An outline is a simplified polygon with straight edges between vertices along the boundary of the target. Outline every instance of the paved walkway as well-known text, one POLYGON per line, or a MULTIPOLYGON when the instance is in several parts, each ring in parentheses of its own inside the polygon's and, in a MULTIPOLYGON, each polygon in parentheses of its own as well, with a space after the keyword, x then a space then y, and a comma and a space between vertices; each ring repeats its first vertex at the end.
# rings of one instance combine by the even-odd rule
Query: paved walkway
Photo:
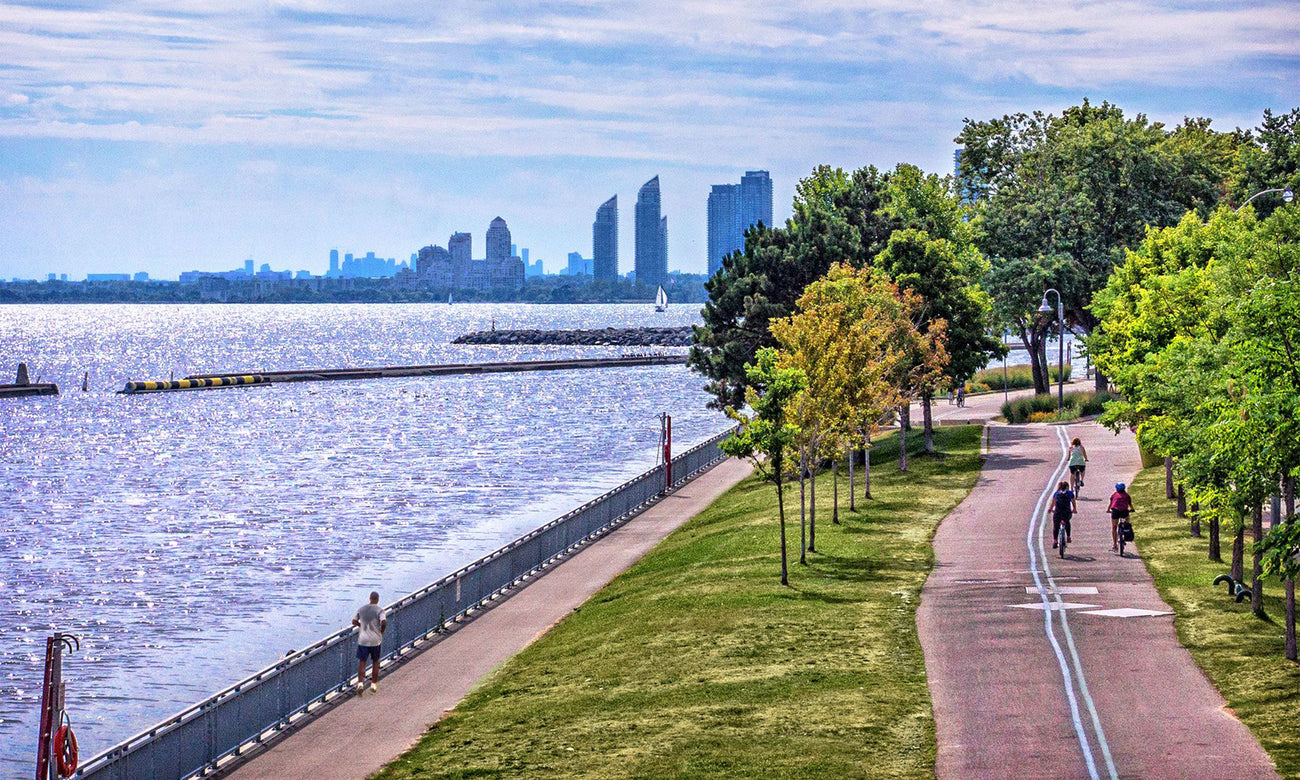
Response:
POLYGON ((686 521, 751 472, 748 464, 731 458, 712 469, 487 610, 381 680, 379 693, 345 701, 279 741, 274 747, 225 775, 240 780, 282 780, 286 778, 312 778, 316 780, 355 780, 364 779, 413 746, 421 736, 493 669, 535 640, 686 521))
POLYGON ((1275 778, 1276 770, 1251 734, 1233 715, 1174 635, 1172 618, 1141 561, 1142 506, 1134 513, 1138 549, 1121 558, 1111 551, 1109 519, 1103 512, 1115 481, 1130 481, 1140 465, 1131 435, 1117 436, 1091 423, 1066 426, 991 426, 989 457, 975 489, 941 524, 934 539, 936 565, 923 590, 918 617, 938 735, 937 776, 952 778, 1275 778), (1038 521, 1063 468, 1065 447, 1070 437, 1081 436, 1091 458, 1067 557, 1062 560, 1051 547, 1049 519, 1044 536, 1038 521))

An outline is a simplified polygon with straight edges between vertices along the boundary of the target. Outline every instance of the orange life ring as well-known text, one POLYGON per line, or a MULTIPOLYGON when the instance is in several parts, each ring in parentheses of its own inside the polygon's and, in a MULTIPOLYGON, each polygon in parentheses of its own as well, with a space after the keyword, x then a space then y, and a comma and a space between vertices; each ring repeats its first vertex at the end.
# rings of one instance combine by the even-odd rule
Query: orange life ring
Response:
POLYGON ((74 733, 69 725, 64 725, 55 731, 53 738, 53 751, 55 755, 57 772, 63 778, 70 778, 75 772, 78 766, 78 748, 76 738, 74 733))

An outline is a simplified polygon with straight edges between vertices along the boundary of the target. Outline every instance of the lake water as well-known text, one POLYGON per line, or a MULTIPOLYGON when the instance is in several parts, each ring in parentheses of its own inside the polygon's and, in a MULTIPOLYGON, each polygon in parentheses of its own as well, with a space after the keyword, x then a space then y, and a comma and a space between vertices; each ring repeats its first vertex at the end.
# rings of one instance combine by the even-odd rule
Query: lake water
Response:
POLYGON ((62 396, 0 401, 0 776, 26 776, 34 759, 45 636, 58 629, 81 637, 82 649, 67 660, 68 705, 86 757, 274 661, 289 650, 345 626, 367 592, 378 588, 386 603, 451 571, 655 464, 659 412, 672 413, 678 452, 728 427, 722 414, 707 409, 702 379, 681 366, 309 383, 138 396, 115 394, 125 382, 199 373, 615 355, 627 350, 609 347, 451 346, 448 341, 463 332, 491 328, 557 328, 691 324, 699 321, 697 307, 674 307, 660 315, 648 305, 533 306, 520 304, 426 305, 113 305, 0 307, 0 372, 10 378, 18 360, 27 361, 32 377, 59 383, 62 396), (90 374, 90 392, 79 392, 84 371, 90 374))

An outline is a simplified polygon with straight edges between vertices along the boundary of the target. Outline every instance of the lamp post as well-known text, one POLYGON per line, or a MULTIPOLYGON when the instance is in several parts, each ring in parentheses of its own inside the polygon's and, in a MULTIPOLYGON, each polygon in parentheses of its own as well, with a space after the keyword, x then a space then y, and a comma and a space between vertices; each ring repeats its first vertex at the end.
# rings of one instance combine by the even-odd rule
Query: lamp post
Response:
POLYGON ((1064 332, 1063 303, 1059 291, 1050 287, 1043 296, 1038 312, 1043 313, 1048 313, 1052 311, 1047 297, 1047 293, 1055 293, 1057 298, 1058 332, 1058 414, 1063 408, 1063 356, 1064 332))
POLYGON ((1262 195, 1280 192, 1285 203, 1291 203, 1294 197, 1293 189, 1289 186, 1282 188, 1278 188, 1266 189, 1256 193, 1249 198, 1234 212, 1239 212, 1254 200, 1262 195))

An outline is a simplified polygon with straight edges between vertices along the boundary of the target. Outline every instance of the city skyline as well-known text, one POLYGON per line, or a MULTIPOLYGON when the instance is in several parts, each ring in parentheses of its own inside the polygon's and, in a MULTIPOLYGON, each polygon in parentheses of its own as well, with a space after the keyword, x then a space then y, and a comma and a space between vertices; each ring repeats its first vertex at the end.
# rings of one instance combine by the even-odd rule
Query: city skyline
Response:
MULTIPOLYGON (((662 175, 662 212, 674 215, 669 250, 671 269, 704 273, 708 229, 700 207, 713 184, 758 164, 776 181, 774 222, 787 218, 796 183, 817 165, 890 168, 902 161, 947 174, 962 121, 1106 100, 1171 125, 1189 116, 1209 116, 1220 131, 1257 126, 1264 109, 1288 110, 1300 78, 1300 19, 1291 0, 1263 0, 1235 9, 1150 0, 1111 5, 1079 0, 1037 7, 997 0, 977 7, 946 0, 921 8, 891 0, 848 4, 719 2, 685 8, 635 1, 609 6, 534 4, 338 4, 328 13, 294 5, 87 2, 44 6, 4 3, 0 21, 8 65, 0 80, 0 278, 140 270, 162 278, 190 268, 223 268, 245 257, 294 268, 313 267, 332 246, 366 247, 391 258, 495 214, 509 215, 514 235, 551 263, 589 247, 591 209, 601 193, 630 192, 653 172, 662 175)), ((618 236, 623 265, 633 256, 633 230, 618 236)))

